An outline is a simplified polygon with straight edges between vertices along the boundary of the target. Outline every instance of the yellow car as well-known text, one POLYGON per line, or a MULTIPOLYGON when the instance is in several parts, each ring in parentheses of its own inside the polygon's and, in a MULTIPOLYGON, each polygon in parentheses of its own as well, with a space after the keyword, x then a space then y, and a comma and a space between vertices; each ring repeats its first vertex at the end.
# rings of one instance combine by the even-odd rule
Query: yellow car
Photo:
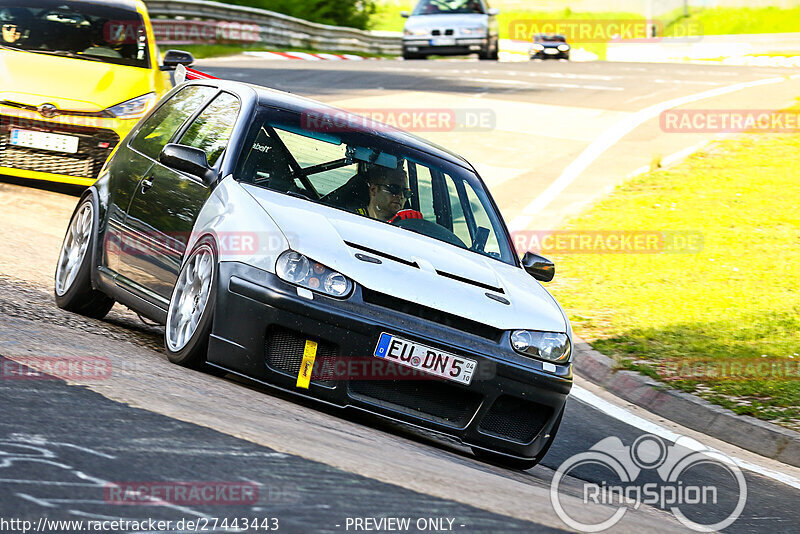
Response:
POLYGON ((171 86, 168 70, 179 64, 192 64, 191 54, 170 50, 161 64, 150 20, 143 2, 139 0, 74 1, 70 0, 0 0, 0 151, 0 175, 84 185, 91 185, 111 152, 137 122, 171 86))

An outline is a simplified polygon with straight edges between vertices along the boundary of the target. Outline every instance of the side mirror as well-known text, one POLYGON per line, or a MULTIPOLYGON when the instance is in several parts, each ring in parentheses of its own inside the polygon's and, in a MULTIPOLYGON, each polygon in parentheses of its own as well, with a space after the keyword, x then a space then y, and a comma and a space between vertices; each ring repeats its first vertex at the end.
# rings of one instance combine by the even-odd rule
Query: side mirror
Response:
POLYGON ((207 161, 206 153, 202 150, 197 148, 173 143, 168 143, 162 150, 159 156, 159 162, 170 168, 201 178, 206 185, 213 183, 215 176, 207 161))
POLYGON ((408 11, 401 11, 400 14, 401 17, 404 18, 408 18, 410 15, 408 11))
POLYGON ((499 14, 500 12, 500 10, 496 8, 490 8, 487 12, 488 15, 491 16, 495 16, 499 14))
POLYGON ((194 58, 191 53, 184 51, 171 49, 166 52, 163 61, 163 65, 160 70, 174 70, 179 65, 183 65, 186 67, 191 66, 194 62, 194 58))
POLYGON ((530 252, 526 252, 522 259, 522 266, 526 272, 538 280, 544 282, 550 282, 554 277, 555 271, 555 267, 553 262, 537 254, 530 252))

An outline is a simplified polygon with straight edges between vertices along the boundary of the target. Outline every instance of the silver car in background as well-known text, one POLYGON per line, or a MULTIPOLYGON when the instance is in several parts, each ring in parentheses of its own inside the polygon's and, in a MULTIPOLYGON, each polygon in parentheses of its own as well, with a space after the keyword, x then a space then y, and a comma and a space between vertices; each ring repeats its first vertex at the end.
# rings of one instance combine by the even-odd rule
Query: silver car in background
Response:
POLYGON ((404 59, 424 59, 429 55, 461 55, 477 53, 481 59, 498 59, 499 39, 498 23, 496 17, 499 11, 489 7, 485 0, 421 0, 411 14, 405 11, 400 14, 407 19, 404 29, 402 52, 404 59))

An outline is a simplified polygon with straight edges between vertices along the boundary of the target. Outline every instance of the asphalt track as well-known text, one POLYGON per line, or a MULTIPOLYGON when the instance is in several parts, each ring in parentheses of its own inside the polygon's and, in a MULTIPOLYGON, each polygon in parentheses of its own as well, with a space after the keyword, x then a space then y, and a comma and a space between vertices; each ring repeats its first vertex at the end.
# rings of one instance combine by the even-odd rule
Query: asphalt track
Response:
MULTIPOLYGON (((219 378, 169 365, 160 349, 160 329, 143 325, 131 312, 117 306, 105 321, 94 321, 60 311, 51 302, 51 273, 75 198, 51 191, 0 184, 0 353, 3 363, 32 356, 83 356, 108 358, 114 372, 104 380, 0 380, 0 518, 52 519, 122 518, 278 517, 282 532, 346 532, 348 517, 452 518, 453 532, 525 532, 573 529, 554 514, 549 489, 556 469, 567 459, 612 436, 629 446, 645 432, 584 402, 570 399, 559 436, 541 465, 523 474, 478 462, 459 444, 401 425, 313 404, 234 377, 219 378), (114 505, 104 499, 106 485, 127 481, 243 481, 258 486, 258 502, 242 505, 114 505)), ((453 131, 420 133, 485 165, 481 171, 508 221, 518 216, 602 133, 649 106, 732 84, 771 79, 781 80, 699 102, 695 107, 774 109, 789 104, 800 91, 785 69, 682 65, 537 63, 497 64, 472 61, 407 62, 393 61, 337 62, 266 62, 250 59, 200 62, 199 68, 212 74, 267 85, 354 109, 470 107, 493 110, 497 125, 491 132, 453 131)), ((654 120, 642 123, 599 158, 539 214, 534 227, 547 229, 659 154, 666 156, 711 139, 712 134, 666 134, 654 120)), ((729 448, 724 451, 789 475, 789 484, 746 469, 747 499, 740 517, 726 532, 793 532, 799 521, 797 471, 729 448)), ((714 463, 686 472, 684 483, 718 488, 721 502, 686 509, 689 517, 707 524, 732 512, 733 479, 714 463)), ((583 483, 609 480, 609 470, 590 465, 574 473, 558 488, 567 510, 589 522, 608 517, 615 508, 581 503, 583 483)), ((668 512, 646 504, 629 512, 611 531, 688 531, 668 512)), ((642 470, 635 483, 661 482, 655 472, 642 470)))

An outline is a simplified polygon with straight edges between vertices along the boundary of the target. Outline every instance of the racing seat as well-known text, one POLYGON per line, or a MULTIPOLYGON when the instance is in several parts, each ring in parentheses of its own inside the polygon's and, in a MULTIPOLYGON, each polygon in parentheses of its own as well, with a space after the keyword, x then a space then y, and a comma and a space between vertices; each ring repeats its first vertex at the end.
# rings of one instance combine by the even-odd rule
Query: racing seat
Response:
POLYGON ((369 202, 369 188, 366 175, 360 170, 344 184, 331 192, 320 201, 323 203, 335 207, 355 212, 360 208, 365 208, 369 202))
POLYGON ((255 139, 242 167, 242 177, 245 181, 259 185, 278 191, 286 193, 298 190, 293 178, 288 158, 282 149, 268 134, 265 130, 261 129, 255 139))

